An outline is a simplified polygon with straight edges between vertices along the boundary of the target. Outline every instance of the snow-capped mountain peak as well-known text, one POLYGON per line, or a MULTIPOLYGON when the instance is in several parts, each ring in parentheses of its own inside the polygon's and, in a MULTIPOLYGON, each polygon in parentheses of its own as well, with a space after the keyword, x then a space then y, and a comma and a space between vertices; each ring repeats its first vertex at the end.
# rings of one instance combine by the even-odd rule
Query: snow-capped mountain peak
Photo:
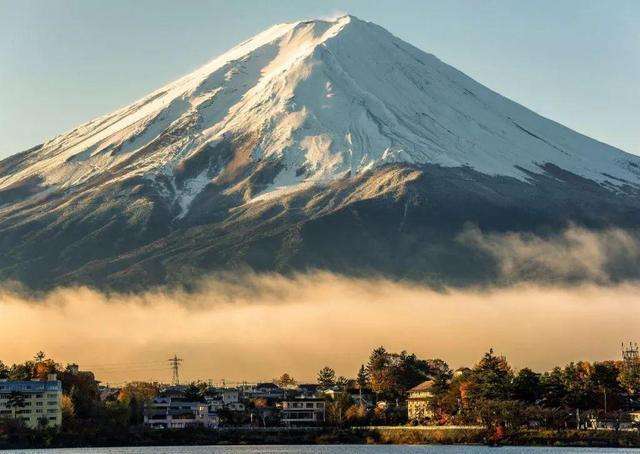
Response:
POLYGON ((503 175, 526 181, 528 172, 543 173, 543 166, 550 164, 612 187, 640 182, 640 159, 583 136, 542 117, 497 94, 437 59, 406 43, 377 26, 348 15, 331 20, 314 20, 276 25, 237 46, 188 75, 115 112, 99 118, 55 138, 25 156, 17 165, 0 169, 0 191, 37 178, 41 191, 74 190, 92 182, 103 184, 140 176, 160 182, 162 191, 181 207, 179 217, 186 215, 192 200, 209 184, 227 184, 227 191, 244 190, 243 182, 260 170, 260 184, 243 196, 245 201, 294 189, 299 185, 325 182, 349 175, 354 176, 388 163, 437 164, 447 167, 467 166, 490 175, 503 175), (230 152, 219 154, 224 144, 230 144, 230 152), (269 162, 268 178, 263 174, 269 162))
MULTIPOLYGON (((628 230, 609 230, 625 266, 611 266, 612 279, 638 279, 639 266, 625 250, 634 250, 631 230, 640 227, 640 158, 588 138, 540 116, 486 88, 434 57, 408 44, 378 26, 348 15, 330 20, 311 20, 277 25, 244 42, 195 71, 125 107, 0 162, 0 279, 14 279, 36 289, 76 283, 128 290, 169 283, 185 283, 212 270, 250 268, 259 271, 301 271, 313 269, 427 281, 439 286, 498 282, 503 270, 487 249, 466 241, 468 224, 498 236, 505 232, 551 235, 561 233, 567 225, 595 228, 621 227, 628 230)), ((515 236, 527 250, 537 245, 515 236)))

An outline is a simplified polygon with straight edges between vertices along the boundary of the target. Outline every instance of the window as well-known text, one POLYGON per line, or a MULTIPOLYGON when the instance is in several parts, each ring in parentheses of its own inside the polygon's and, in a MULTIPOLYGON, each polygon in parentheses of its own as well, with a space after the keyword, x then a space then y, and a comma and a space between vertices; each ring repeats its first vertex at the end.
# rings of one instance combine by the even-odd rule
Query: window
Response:
POLYGON ((58 402, 56 401, 49 401, 48 404, 50 406, 54 405, 58 405, 58 402))
POLYGON ((56 413, 57 411, 57 409, 49 409, 48 408, 47 413, 56 413))
POLYGON ((40 401, 38 401, 34 404, 36 404, 36 406, 43 406, 44 402, 40 401))
POLYGON ((307 403, 306 406, 306 408, 313 408, 314 406, 314 404, 312 403, 307 403))

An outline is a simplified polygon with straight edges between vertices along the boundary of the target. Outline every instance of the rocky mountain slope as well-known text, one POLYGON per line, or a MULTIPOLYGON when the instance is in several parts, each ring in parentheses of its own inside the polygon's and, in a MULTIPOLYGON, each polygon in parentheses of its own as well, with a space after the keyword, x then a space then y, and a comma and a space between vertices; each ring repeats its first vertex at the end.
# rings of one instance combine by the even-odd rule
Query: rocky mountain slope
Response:
POLYGON ((129 289, 164 283, 183 283, 211 270, 253 269, 288 272, 321 269, 360 275, 379 274, 453 285, 494 281, 498 275, 496 260, 460 240, 460 233, 471 224, 487 232, 525 231, 550 236, 572 223, 595 229, 617 226, 634 231, 640 224, 640 158, 576 133, 497 94, 434 57, 406 43, 376 25, 348 16, 329 21, 319 20, 276 25, 180 79, 121 109, 0 162, 0 279, 17 280, 35 289, 74 283, 129 289))

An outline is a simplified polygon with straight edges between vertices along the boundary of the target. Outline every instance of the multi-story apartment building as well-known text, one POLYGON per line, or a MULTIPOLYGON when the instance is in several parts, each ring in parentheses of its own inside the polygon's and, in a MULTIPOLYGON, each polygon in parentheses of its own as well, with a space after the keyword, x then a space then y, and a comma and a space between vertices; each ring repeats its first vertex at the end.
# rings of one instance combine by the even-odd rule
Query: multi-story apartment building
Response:
POLYGON ((40 427, 59 427, 62 422, 61 406, 62 386, 55 374, 50 374, 46 380, 16 381, 0 380, 0 417, 8 418, 21 419, 27 427, 33 428, 40 427))
POLYGON ((314 426, 324 423, 325 419, 325 400, 321 398, 305 398, 303 397, 281 402, 281 422, 286 426, 314 426))
POLYGON ((201 402, 194 402, 184 398, 170 397, 157 397, 150 403, 145 406, 144 419, 144 424, 148 427, 158 429, 183 429, 187 427, 200 426, 210 428, 218 427, 219 423, 219 418, 215 412, 211 412, 207 403, 201 402))

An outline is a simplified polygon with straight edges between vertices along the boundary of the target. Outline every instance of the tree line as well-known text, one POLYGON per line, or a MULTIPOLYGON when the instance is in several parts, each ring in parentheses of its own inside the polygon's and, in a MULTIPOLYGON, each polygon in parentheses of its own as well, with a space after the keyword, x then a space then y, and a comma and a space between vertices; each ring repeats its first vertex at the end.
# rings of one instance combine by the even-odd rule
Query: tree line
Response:
MULTIPOLYGON (((505 357, 490 349, 472 366, 452 370, 443 359, 426 359, 405 351, 391 352, 382 347, 374 349, 352 377, 338 376, 331 367, 325 366, 318 371, 316 381, 321 390, 332 390, 327 399, 327 425, 338 427, 416 423, 443 425, 458 425, 481 424, 489 428, 504 430, 532 427, 563 429, 581 427, 592 417, 607 418, 621 422, 627 411, 640 408, 640 368, 638 364, 620 361, 574 362, 539 373, 527 367, 515 371, 505 357), (409 390, 427 379, 430 383, 429 411, 416 421, 408 421, 406 402, 409 390)), ((160 394, 163 385, 156 382, 131 382, 106 399, 101 399, 99 386, 92 372, 78 372, 74 364, 63 367, 40 352, 32 360, 8 366, 0 361, 0 378, 12 380, 46 379, 48 374, 55 373, 62 382, 63 393, 62 402, 63 425, 60 432, 44 430, 38 435, 79 440, 107 440, 142 430, 144 405, 160 394)), ((0 441, 8 437, 35 436, 16 420, 0 420, 0 441)), ((203 382, 192 382, 185 390, 187 397, 197 400, 207 395, 209 386, 203 382)), ((222 412, 223 423, 234 425, 246 423, 247 415, 228 415, 222 412)), ((285 388, 295 388, 296 380, 286 373, 273 381, 285 388)), ((249 412, 272 404, 259 398, 245 404, 249 412)), ((21 405, 17 395, 11 402, 21 405)))
POLYGON ((430 381, 429 411, 417 422, 430 424, 449 425, 482 424, 492 427, 514 427, 531 426, 553 428, 574 428, 585 425, 590 418, 611 419, 621 423, 629 410, 640 409, 640 364, 613 360, 596 362, 578 361, 540 373, 526 367, 516 371, 503 355, 498 355, 491 349, 482 356, 474 366, 453 370, 442 359, 422 359, 406 352, 393 353, 380 346, 372 351, 367 362, 360 367, 354 379, 336 378, 334 370, 326 365, 317 373, 317 382, 324 388, 345 388, 352 387, 373 393, 376 401, 390 403, 384 410, 376 408, 370 416, 373 420, 389 422, 407 422, 404 404, 410 389, 425 381, 430 381))

